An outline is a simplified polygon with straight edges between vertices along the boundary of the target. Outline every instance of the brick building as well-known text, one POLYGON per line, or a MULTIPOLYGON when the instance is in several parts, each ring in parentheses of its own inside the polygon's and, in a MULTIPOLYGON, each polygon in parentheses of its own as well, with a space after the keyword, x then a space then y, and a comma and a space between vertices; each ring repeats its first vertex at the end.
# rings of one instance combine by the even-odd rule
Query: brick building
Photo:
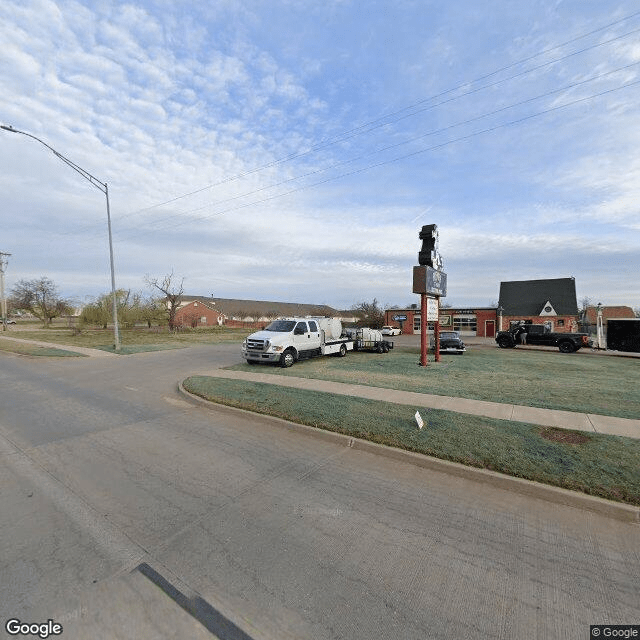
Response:
MULTIPOLYGON (((608 306, 600 305, 600 309, 602 316, 603 337, 606 339, 608 334, 608 320, 628 320, 636 318, 635 313, 631 307, 627 306, 608 306)), ((598 306, 588 306, 582 310, 579 322, 579 330, 594 336, 597 336, 597 328, 598 306)))
MULTIPOLYGON (((458 331, 463 335, 485 337, 494 337, 498 320, 497 309, 492 307, 478 307, 472 308, 460 307, 456 308, 446 307, 440 309, 439 318, 441 331, 458 331)), ((418 305, 403 309, 386 309, 384 324, 401 328, 404 333, 412 333, 419 334, 421 330, 421 311, 418 305)), ((427 331, 433 331, 433 324, 429 323, 427 327, 427 331)))
POLYGON ((184 318, 183 326, 190 326, 194 318, 200 317, 204 319, 195 326, 210 326, 214 323, 231 327, 262 328, 277 317, 318 316, 340 317, 345 322, 354 321, 353 312, 342 312, 326 305, 238 299, 229 299, 200 296, 193 296, 183 295, 179 311, 179 317, 184 318))
POLYGON ((560 333, 577 332, 579 315, 577 304, 575 278, 559 278, 555 279, 501 282, 498 311, 498 330, 507 330, 513 324, 519 323, 547 325, 552 331, 560 333))
MULTIPOLYGON (((440 328, 444 331, 451 330, 459 331, 463 336, 494 337, 497 331, 507 329, 513 323, 547 324, 554 332, 574 332, 578 330, 579 315, 577 306, 575 282, 574 277, 554 279, 501 282, 498 307, 441 307, 439 313, 440 328)), ((385 311, 385 325, 400 327, 404 333, 421 333, 421 310, 417 304, 405 309, 389 309, 385 311)), ((433 331, 433 325, 429 322, 428 331, 433 331)), ((616 308, 621 314, 623 308, 616 308)))
POLYGON ((176 326, 189 327, 194 328, 200 326, 210 327, 211 326, 219 326, 225 324, 226 316, 211 304, 200 300, 191 300, 182 304, 176 313, 175 322, 176 326))

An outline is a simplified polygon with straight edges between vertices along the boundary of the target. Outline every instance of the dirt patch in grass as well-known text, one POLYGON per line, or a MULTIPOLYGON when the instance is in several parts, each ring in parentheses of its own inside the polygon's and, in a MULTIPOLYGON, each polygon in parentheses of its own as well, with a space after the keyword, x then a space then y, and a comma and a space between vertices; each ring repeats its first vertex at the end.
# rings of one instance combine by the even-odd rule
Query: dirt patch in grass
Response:
POLYGON ((559 442, 567 444, 583 444, 589 442, 592 436, 581 432, 550 427, 543 427, 540 431, 540 435, 547 440, 555 442, 559 442))
POLYGON ((316 427, 431 456, 632 504, 640 505, 640 440, 599 434, 590 434, 587 441, 579 445, 543 437, 540 426, 455 413, 423 407, 411 407, 387 402, 245 381, 198 376, 193 376, 183 382, 185 389, 208 400, 316 427), (415 409, 420 409, 425 424, 422 430, 417 429, 414 417, 415 409))

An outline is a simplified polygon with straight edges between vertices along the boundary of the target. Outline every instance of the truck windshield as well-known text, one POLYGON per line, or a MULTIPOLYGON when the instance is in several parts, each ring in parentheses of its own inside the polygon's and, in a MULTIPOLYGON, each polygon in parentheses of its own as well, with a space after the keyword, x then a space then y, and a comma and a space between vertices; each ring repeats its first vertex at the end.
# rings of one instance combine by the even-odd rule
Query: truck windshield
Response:
POLYGON ((295 321, 283 320, 276 320, 268 325, 265 329, 266 331, 277 332, 288 332, 292 331, 295 325, 295 321))

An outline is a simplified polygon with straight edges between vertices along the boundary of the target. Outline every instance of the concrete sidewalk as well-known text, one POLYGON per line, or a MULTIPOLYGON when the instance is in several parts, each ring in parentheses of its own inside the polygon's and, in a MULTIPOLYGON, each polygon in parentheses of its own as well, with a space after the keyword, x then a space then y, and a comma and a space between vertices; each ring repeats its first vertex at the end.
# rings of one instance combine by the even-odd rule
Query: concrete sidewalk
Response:
POLYGON ((524 422, 565 429, 571 429, 604 434, 640 438, 640 420, 548 409, 437 395, 313 379, 218 369, 206 372, 209 376, 264 383, 301 389, 327 392, 390 402, 412 406, 417 409, 424 408, 441 409, 454 412, 520 422, 524 422))
POLYGON ((54 348, 80 354, 91 357, 109 357, 117 355, 117 354, 98 349, 58 344, 42 341, 10 337, 5 335, 0 335, 0 339, 10 340, 10 341, 50 348, 54 348))

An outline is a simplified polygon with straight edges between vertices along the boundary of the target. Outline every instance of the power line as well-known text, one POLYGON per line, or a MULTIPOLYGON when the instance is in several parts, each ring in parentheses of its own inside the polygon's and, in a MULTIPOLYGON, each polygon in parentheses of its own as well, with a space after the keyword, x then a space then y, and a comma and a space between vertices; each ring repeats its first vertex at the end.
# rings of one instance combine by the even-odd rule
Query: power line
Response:
POLYGON ((295 153, 202 187, 195 190, 126 214, 128 216, 148 211, 177 201, 236 180, 242 179, 269 168, 297 159, 360 135, 399 121, 449 102, 496 86, 577 55, 638 33, 640 28, 579 50, 505 78, 431 106, 404 115, 394 120, 389 119, 421 105, 428 101, 437 99, 530 61, 614 26, 620 24, 640 15, 639 11, 603 26, 527 57, 471 80, 380 117, 357 126, 301 152, 295 153))
MULTIPOLYGON (((145 226, 147 230, 150 224, 156 224, 194 213, 213 206, 235 201, 245 197, 251 196, 280 186, 358 161, 370 156, 394 149, 440 133, 481 120, 508 110, 590 83, 639 65, 640 61, 624 66, 544 93, 494 110, 408 139, 349 159, 334 163, 328 166, 312 170, 300 175, 296 176, 249 191, 226 199, 208 203, 200 207, 169 215, 146 223, 145 226)), ((129 231, 140 229, 138 225, 118 229, 117 235, 121 237, 129 231)))
MULTIPOLYGON (((435 100, 539 57, 627 21, 639 15, 639 11, 553 46, 472 80, 393 112, 358 126, 328 140, 313 146, 305 151, 293 154, 187 193, 139 210, 118 217, 119 220, 141 214, 177 201, 248 176, 291 160, 297 159, 360 135, 365 134, 426 111, 518 78, 593 49, 630 36, 640 31, 636 29, 619 36, 589 46, 493 82, 410 112, 404 113, 431 100, 435 100), (395 120, 388 120, 396 116, 395 120)), ((554 90, 541 95, 465 121, 392 145, 343 161, 321 168, 223 200, 212 203, 184 212, 170 215, 152 223, 161 222, 217 205, 233 201, 326 171, 355 162, 361 159, 422 138, 493 115, 499 112, 566 89, 576 85, 571 85, 562 89, 554 90)), ((139 228, 134 225, 116 232, 120 236, 128 230, 139 228)), ((72 232, 63 235, 76 234, 84 228, 77 228, 72 232)), ((95 228, 96 224, 89 224, 84 229, 95 228)), ((143 223, 148 227, 149 223, 143 223)))
MULTIPOLYGON (((340 175, 327 178, 311 184, 301 186, 294 189, 258 200, 222 210, 207 216, 201 216, 196 219, 200 221, 252 206, 265 203, 279 198, 288 196, 303 190, 323 185, 340 179, 358 174, 432 151, 508 127, 523 123, 529 120, 615 92, 640 84, 640 80, 632 82, 585 97, 507 122, 483 129, 478 131, 400 156, 363 167, 340 175)), ((155 229, 157 231, 187 224, 193 220, 186 220, 178 223, 155 229)))

